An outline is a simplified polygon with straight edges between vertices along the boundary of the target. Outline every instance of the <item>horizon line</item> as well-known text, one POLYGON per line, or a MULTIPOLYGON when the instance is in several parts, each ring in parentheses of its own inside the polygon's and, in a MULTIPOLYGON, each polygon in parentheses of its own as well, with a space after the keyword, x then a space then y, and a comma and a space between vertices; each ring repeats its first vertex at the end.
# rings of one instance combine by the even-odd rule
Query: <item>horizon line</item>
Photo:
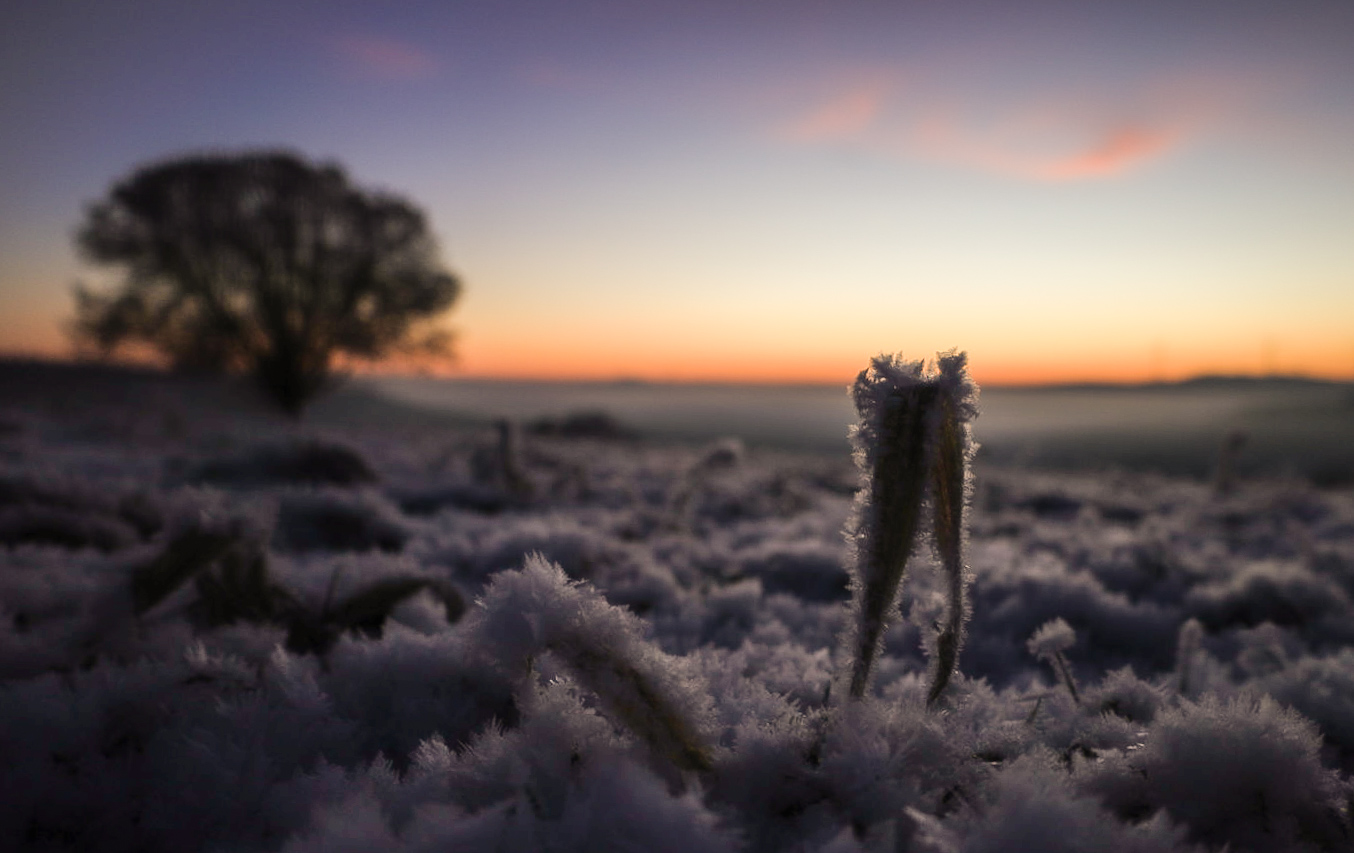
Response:
MULTIPOLYGON (((723 387, 849 387, 852 380, 834 381, 817 379, 727 378, 653 378, 635 375, 597 376, 532 376, 473 373, 436 372, 416 369, 383 369, 376 367, 357 370, 336 369, 333 373, 361 379, 421 379, 511 384, 574 385, 723 387)), ((1023 390, 1086 389, 1127 389, 1176 386, 1209 382, 1276 382, 1354 385, 1354 376, 1336 377, 1300 372, 1210 372, 1206 371, 1172 378, 1138 379, 1095 378, 1091 377, 1061 380, 1009 381, 978 381, 981 388, 1023 390)), ((101 367, 170 375, 174 369, 153 362, 125 359, 54 355, 49 353, 0 351, 0 363, 28 363, 61 366, 101 367)))

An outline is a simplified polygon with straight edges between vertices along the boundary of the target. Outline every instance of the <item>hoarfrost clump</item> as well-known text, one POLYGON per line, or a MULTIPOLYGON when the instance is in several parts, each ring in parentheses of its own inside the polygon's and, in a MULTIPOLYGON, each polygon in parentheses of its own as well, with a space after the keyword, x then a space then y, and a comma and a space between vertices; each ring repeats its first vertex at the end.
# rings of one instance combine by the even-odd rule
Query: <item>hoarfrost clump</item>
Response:
MULTIPOLYGON (((591 758, 563 771, 560 786, 553 790, 520 788, 518 795, 467 816, 450 809, 421 809, 405 832, 409 845, 392 850, 539 850, 563 853, 651 851, 730 853, 740 849, 736 836, 692 792, 674 797, 659 778, 620 755, 594 752, 591 758)), ((322 844, 309 849, 326 850, 322 844)))
POLYGON ((1109 713, 1135 723, 1150 724, 1166 703, 1166 692, 1161 687, 1138 678, 1130 667, 1124 667, 1107 674, 1100 684, 1086 690, 1088 705, 1103 714, 1109 713))
POLYGON ((929 815, 915 810, 908 813, 918 825, 919 849, 925 853, 1090 853, 1185 853, 1184 831, 1160 814, 1140 823, 1120 823, 1093 797, 1078 790, 1052 753, 1036 751, 1021 757, 997 775, 982 802, 965 806, 962 821, 958 816, 942 822, 929 815))
POLYGON ((381 643, 350 638, 339 641, 318 678, 339 716, 358 722, 358 741, 365 755, 383 754, 400 770, 425 739, 437 737, 456 745, 466 742, 493 720, 503 725, 515 725, 520 714, 512 696, 512 683, 451 631, 428 636, 397 627, 387 630, 381 643))
POLYGON ((1290 562, 1263 561, 1249 564, 1217 581, 1198 585, 1187 594, 1186 604, 1204 626, 1213 630, 1234 626, 1255 626, 1267 621, 1281 625, 1309 625, 1329 614, 1349 611, 1350 598, 1335 580, 1317 575, 1304 566, 1290 562))
POLYGON ((280 550, 293 551, 327 550, 332 551, 364 551, 376 549, 389 552, 400 551, 409 537, 408 524, 393 504, 380 495, 325 490, 288 494, 281 501, 277 528, 273 545, 280 550))
POLYGON ((520 566, 528 554, 539 553, 556 563, 573 579, 591 579, 597 571, 622 558, 625 550, 583 519, 571 515, 542 513, 538 515, 499 518, 476 534, 474 539, 443 555, 443 559, 455 562, 462 571, 477 578, 487 579, 503 570, 520 566))
POLYGON ((1258 687, 1278 701, 1300 713, 1318 725, 1327 742, 1337 752, 1340 764, 1346 772, 1354 769, 1354 650, 1344 649, 1329 657, 1304 657, 1276 669, 1258 680, 1258 687))
POLYGON ((1348 850, 1352 839, 1345 809, 1350 787, 1334 772, 1321 767, 1321 735, 1314 724, 1266 696, 1222 701, 1210 695, 1197 703, 1186 702, 1162 713, 1151 728, 1141 749, 1126 753, 1093 773, 1090 785, 1121 818, 1163 811, 1188 829, 1191 840, 1213 846, 1228 845, 1236 851, 1348 850))
POLYGON ((894 818, 907 808, 921 806, 933 812, 939 808, 947 790, 964 790, 978 778, 975 765, 965 760, 964 742, 935 714, 927 712, 922 695, 904 701, 886 704, 873 701, 844 704, 830 724, 822 746, 822 776, 832 794, 834 806, 846 812, 854 826, 870 827, 894 818))
POLYGON ((739 573, 759 577, 766 592, 787 592, 807 601, 830 602, 840 601, 849 597, 849 576, 842 568, 842 549, 833 543, 807 538, 788 541, 780 540, 763 543, 739 552, 739 573))
POLYGON ((106 552, 122 549, 148 538, 159 530, 163 522, 163 510, 150 498, 142 492, 110 493, 53 472, 40 470, 39 475, 0 472, 0 545, 15 546, 27 543, 52 545, 70 549, 93 548, 106 552))
POLYGON ((312 439, 281 445, 259 447, 239 456, 213 459, 198 466, 189 478, 195 481, 236 488, 255 488, 279 484, 350 487, 373 483, 379 478, 358 450, 344 444, 312 439))
POLYGON ((1103 669, 1132 665, 1140 672, 1155 671, 1172 664, 1175 647, 1175 632, 1182 618, 1179 602, 1162 601, 1110 591, 1089 571, 1078 571, 1074 560, 1051 552, 1041 539, 1022 546, 1018 543, 992 543, 974 556, 976 579, 973 596, 976 610, 982 614, 981 627, 972 640, 969 673, 1004 683, 1029 665, 1024 644, 1037 629, 1049 621, 1060 618, 1078 627, 1084 648, 1093 648, 1103 669))

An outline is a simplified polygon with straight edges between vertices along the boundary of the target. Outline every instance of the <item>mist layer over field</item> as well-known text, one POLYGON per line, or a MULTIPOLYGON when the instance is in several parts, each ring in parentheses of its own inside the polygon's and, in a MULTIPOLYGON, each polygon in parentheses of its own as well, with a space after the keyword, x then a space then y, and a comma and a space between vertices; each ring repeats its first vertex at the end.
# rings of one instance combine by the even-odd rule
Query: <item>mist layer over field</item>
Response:
MULTIPOLYGON (((1354 480, 1354 385, 1279 379, 1218 379, 1140 386, 985 387, 981 432, 985 458, 1009 464, 1043 468, 1104 470, 1113 467, 1206 477, 1226 436, 1235 432, 1247 433, 1247 445, 1237 464, 1249 473, 1305 475, 1323 482, 1354 480)), ((604 412, 651 437, 705 440, 733 434, 752 444, 828 453, 848 451, 845 428, 856 416, 844 386, 667 384, 635 382, 577 383, 399 378, 364 379, 355 388, 389 400, 480 421, 502 416, 528 421, 574 412, 604 412)))
MULTIPOLYGON (((826 391, 769 388, 771 424, 731 439, 758 408, 747 390, 610 388, 606 399, 548 398, 549 387, 446 385, 436 406, 412 393, 355 384, 327 399, 300 425, 272 415, 239 388, 102 369, 8 363, 0 374, 0 848, 18 850, 285 850, 1324 851, 1350 850, 1354 760, 1354 491, 1305 457, 1286 463, 1261 427, 1287 424, 1287 436, 1339 433, 1343 388, 985 392, 967 542, 972 613, 957 675, 937 703, 927 706, 928 675, 946 590, 927 541, 918 545, 864 699, 843 695, 852 575, 844 534, 860 475, 840 445, 772 441, 778 430, 828 430, 826 391), (1096 433, 1132 432, 1146 422, 1149 436, 1199 434, 1198 457, 1172 475, 1095 453, 1096 433), (1252 432, 1222 481, 1213 475, 1228 430, 1252 432), (612 418, 568 418, 568 412, 602 407, 612 418)), ((839 432, 854 418, 838 389, 839 432)))

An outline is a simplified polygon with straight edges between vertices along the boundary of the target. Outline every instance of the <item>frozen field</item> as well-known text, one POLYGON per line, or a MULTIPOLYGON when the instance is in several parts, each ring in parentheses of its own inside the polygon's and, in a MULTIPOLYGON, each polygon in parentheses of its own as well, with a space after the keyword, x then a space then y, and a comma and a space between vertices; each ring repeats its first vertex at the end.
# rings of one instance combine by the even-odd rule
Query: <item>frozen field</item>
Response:
POLYGON ((980 457, 969 523, 972 615, 956 681, 927 708, 928 643, 945 599, 928 544, 918 548, 867 699, 847 702, 840 691, 849 586, 844 531, 859 475, 843 453, 791 452, 716 440, 687 443, 516 434, 506 455, 498 432, 425 411, 325 403, 300 427, 253 407, 244 394, 149 375, 16 365, 0 367, 0 850, 589 851, 1342 851, 1354 849, 1354 491, 1297 478, 1243 476, 1221 493, 1203 476, 1057 472, 980 457))

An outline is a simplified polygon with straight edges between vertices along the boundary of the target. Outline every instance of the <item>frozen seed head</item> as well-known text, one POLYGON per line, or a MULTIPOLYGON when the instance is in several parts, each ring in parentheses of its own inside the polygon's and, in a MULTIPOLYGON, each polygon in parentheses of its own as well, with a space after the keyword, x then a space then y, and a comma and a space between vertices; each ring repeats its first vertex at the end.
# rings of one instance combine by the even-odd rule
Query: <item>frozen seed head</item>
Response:
POLYGON ((1061 618, 1056 618, 1040 627, 1028 640, 1027 647, 1032 654, 1041 659, 1053 659, 1076 643, 1075 631, 1061 618))
POLYGON ((926 383, 923 360, 907 361, 896 355, 880 354, 872 359, 869 368, 860 372, 851 389, 852 398, 858 413, 858 424, 850 431, 858 465, 864 470, 871 470, 881 447, 881 442, 888 430, 890 416, 926 383))
POLYGON ((967 352, 951 351, 937 355, 937 374, 935 380, 945 397, 954 408, 958 421, 968 424, 978 416, 978 387, 967 371, 967 352))
POLYGON ((943 689, 961 646, 966 607, 963 600, 963 508, 969 491, 968 466, 973 449, 968 423, 976 416, 976 388, 967 375, 965 354, 953 352, 939 354, 935 365, 885 354, 874 357, 850 389, 860 419, 850 434, 862 480, 847 532, 852 564, 855 618, 850 641, 853 661, 848 694, 856 698, 863 696, 882 635, 897 608, 897 595, 919 534, 928 497, 933 503, 934 542, 952 581, 951 605, 940 641, 934 695, 943 689))

